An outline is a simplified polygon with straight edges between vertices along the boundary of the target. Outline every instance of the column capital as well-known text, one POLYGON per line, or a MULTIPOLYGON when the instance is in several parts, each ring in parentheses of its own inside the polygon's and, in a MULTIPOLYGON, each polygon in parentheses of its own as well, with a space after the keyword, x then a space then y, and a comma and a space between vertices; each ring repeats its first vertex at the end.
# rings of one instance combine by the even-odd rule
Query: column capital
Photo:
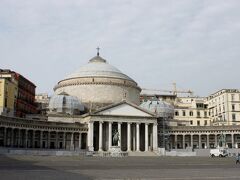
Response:
POLYGON ((103 121, 99 121, 99 123, 103 124, 105 122, 103 121))

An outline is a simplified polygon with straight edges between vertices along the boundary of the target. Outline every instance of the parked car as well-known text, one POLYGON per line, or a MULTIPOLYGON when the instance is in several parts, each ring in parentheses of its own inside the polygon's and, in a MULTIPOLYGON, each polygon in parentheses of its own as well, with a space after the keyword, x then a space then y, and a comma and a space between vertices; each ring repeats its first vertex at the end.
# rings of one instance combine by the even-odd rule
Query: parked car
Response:
POLYGON ((224 148, 218 148, 216 149, 211 149, 210 152, 210 156, 213 157, 224 157, 228 156, 228 150, 224 148))

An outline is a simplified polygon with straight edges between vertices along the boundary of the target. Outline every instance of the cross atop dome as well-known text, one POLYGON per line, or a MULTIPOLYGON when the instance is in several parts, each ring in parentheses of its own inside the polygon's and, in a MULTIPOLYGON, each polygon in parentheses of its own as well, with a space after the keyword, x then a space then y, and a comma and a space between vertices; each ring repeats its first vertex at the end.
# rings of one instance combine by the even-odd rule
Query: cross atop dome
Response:
POLYGON ((97 49, 97 56, 99 56, 100 47, 99 49, 99 47, 95 48, 97 49))

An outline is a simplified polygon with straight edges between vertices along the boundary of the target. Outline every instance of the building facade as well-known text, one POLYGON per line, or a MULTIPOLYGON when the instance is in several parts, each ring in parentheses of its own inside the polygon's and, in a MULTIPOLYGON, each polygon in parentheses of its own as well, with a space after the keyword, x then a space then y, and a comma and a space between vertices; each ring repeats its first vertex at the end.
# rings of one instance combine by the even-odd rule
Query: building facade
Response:
POLYGON ((236 125, 240 124, 240 91, 236 89, 223 89, 221 90, 216 92, 208 97, 209 115, 214 125, 236 125))
POLYGON ((14 115, 16 111, 16 105, 17 95, 18 89, 17 82, 12 75, 8 74, 0 74, 0 113, 1 115, 14 116, 14 115))
POLYGON ((180 97, 182 98, 178 98, 176 102, 174 107, 175 109, 174 119, 178 121, 178 125, 193 126, 207 126, 211 125, 211 122, 209 116, 209 112, 207 100, 206 98, 196 97, 180 97))
POLYGON ((25 117, 27 113, 28 114, 36 114, 37 112, 35 102, 35 92, 36 86, 30 81, 21 75, 17 73, 14 72, 16 76, 16 78, 18 82, 18 93, 16 107, 16 116, 21 117, 25 117))
POLYGON ((4 96, 2 96, 4 102, 6 107, 8 103, 10 107, 7 107, 8 111, 13 108, 14 115, 20 117, 25 117, 27 113, 28 114, 36 114, 36 106, 34 101, 35 95, 35 90, 36 86, 30 81, 18 73, 15 72, 10 70, 0 70, 0 76, 2 80, 3 81, 1 86, 2 88, 2 92, 4 96))
POLYGON ((43 93, 41 94, 36 94, 35 97, 35 102, 37 109, 37 114, 45 115, 47 114, 47 110, 49 105, 49 102, 50 98, 47 93, 43 93))

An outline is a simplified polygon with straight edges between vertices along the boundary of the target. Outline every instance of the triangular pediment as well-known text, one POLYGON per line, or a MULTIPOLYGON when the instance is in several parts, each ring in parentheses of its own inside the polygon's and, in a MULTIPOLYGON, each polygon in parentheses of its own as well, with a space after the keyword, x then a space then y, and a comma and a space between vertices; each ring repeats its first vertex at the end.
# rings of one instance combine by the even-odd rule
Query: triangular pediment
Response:
POLYGON ((93 114, 100 115, 104 115, 121 116, 130 116, 147 117, 151 117, 155 116, 151 113, 141 108, 136 105, 135 105, 125 102, 117 104, 110 106, 109 106, 98 111, 93 114))

